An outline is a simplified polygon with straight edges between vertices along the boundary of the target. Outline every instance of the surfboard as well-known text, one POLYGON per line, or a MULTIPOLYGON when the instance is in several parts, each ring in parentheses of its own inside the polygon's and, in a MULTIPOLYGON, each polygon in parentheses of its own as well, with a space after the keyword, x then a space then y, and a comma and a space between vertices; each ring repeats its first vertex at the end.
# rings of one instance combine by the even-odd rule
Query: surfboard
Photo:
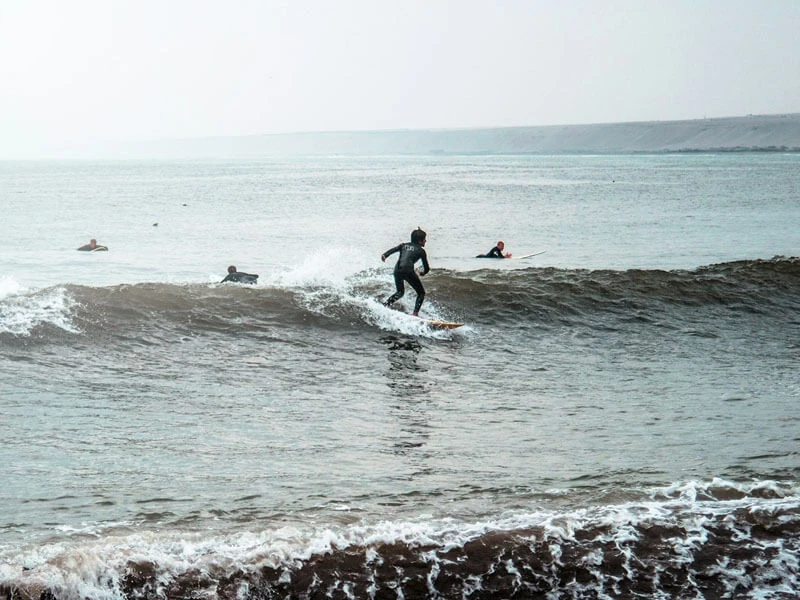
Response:
POLYGON ((464 323, 450 322, 438 320, 421 318, 421 320, 433 329, 454 329, 460 327, 464 325, 464 323))
POLYGON ((91 250, 90 251, 90 252, 107 251, 108 251, 108 248, 106 246, 102 246, 98 245, 98 246, 91 250))
MULTIPOLYGON (((414 317, 417 318, 433 329, 452 329, 460 327, 465 323, 451 322, 434 319, 429 319, 422 317, 414 317)), ((408 315, 402 308, 394 306, 390 306, 386 308, 396 311, 409 316, 414 316, 412 315, 408 315)))
POLYGON ((522 260, 520 259, 525 259, 540 255, 546 252, 547 251, 544 250, 530 254, 519 256, 513 256, 510 258, 514 259, 517 259, 522 260))

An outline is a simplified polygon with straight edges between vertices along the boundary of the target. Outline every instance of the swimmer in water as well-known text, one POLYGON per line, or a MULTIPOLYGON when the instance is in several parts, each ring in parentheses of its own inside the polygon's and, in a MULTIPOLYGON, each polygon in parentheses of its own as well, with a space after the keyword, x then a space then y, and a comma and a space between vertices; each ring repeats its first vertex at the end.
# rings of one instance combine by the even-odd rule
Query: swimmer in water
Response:
POLYGON ((108 249, 107 247, 102 245, 98 245, 96 239, 92 238, 89 243, 76 249, 82 251, 107 251, 108 249))
POLYGON ((219 283, 232 282, 239 283, 256 284, 259 275, 246 273, 237 271, 235 264, 228 267, 228 273, 224 279, 219 283))
POLYGON ((477 258, 510 258, 512 257, 511 253, 503 253, 504 247, 504 241, 499 241, 495 247, 485 254, 477 255, 477 258))

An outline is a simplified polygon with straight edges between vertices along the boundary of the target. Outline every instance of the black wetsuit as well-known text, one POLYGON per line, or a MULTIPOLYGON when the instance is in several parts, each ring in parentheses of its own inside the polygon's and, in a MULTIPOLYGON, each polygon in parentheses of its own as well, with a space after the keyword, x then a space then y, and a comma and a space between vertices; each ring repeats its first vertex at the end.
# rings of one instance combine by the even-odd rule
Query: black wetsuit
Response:
POLYGON ((78 248, 77 249, 77 250, 82 251, 106 251, 109 249, 105 246, 101 245, 96 245, 93 247, 89 244, 87 244, 78 248))
POLYGON ((384 258, 396 252, 400 253, 394 271, 394 275, 396 291, 386 302, 387 307, 402 297, 405 292, 404 282, 408 282, 415 291, 417 295, 414 312, 418 313, 425 296, 425 290, 419 277, 414 269, 414 265, 418 260, 422 260, 423 268, 422 276, 427 274, 430 270, 425 249, 421 245, 414 243, 403 243, 385 252, 384 258))
POLYGON ((229 273, 220 283, 229 282, 255 284, 259 276, 256 274, 250 274, 242 272, 234 271, 229 273))
POLYGON ((505 258, 501 250, 496 246, 486 254, 477 255, 476 258, 505 258))

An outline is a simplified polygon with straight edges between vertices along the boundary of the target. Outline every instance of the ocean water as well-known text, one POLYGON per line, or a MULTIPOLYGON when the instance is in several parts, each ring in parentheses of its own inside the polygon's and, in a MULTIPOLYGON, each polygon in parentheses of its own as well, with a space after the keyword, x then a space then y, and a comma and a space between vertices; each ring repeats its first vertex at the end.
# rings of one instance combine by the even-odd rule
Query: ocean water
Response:
MULTIPOLYGON (((319 157, 241 161, 0 162, 0 596, 7 598, 549 598, 798 598, 800 586, 800 155, 732 153, 617 156, 465 156, 319 157), (465 322, 460 329, 442 332, 380 304, 392 291, 393 256, 384 265, 379 256, 420 226, 428 232, 425 316, 465 322), (545 251, 527 260, 476 260, 502 238, 515 256, 545 251), (230 263, 261 277, 255 286, 219 283, 230 263), (76 252, 91 236, 110 251, 76 252)), ((409 311, 415 295, 410 289, 400 304, 409 311)))

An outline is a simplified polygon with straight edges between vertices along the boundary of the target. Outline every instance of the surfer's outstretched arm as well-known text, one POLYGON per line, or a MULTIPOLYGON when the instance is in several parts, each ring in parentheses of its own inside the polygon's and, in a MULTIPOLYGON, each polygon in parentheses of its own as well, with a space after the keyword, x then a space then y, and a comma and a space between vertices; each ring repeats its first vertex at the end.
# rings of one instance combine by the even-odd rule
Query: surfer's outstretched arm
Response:
POLYGON ((388 250, 381 255, 381 259, 384 263, 386 259, 386 258, 392 254, 398 252, 399 252, 403 245, 404 244, 400 244, 388 250))

